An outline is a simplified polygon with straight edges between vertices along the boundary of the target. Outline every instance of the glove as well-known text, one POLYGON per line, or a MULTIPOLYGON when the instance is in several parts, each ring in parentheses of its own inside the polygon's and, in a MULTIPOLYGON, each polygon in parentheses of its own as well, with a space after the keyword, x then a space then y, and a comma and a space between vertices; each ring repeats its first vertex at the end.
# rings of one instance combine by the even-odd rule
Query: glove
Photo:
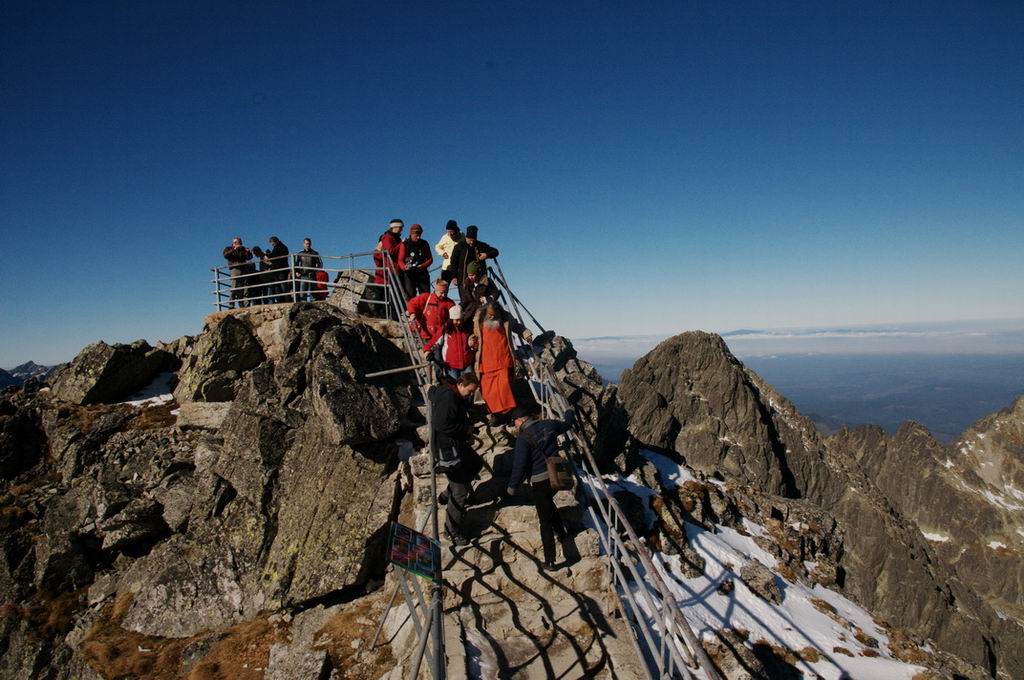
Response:
POLYGON ((516 488, 510 486, 506 488, 505 492, 507 497, 511 497, 516 495, 516 488))

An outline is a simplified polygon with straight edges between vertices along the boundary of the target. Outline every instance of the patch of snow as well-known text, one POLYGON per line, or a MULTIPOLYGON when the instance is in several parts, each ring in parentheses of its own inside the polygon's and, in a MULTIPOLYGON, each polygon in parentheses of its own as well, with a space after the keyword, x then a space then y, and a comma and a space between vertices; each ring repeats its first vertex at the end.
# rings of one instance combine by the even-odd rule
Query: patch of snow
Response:
POLYGON ((1006 488, 1006 491, 1012 496, 1017 499, 1024 501, 1024 494, 1021 490, 1016 488, 1014 484, 1010 483, 1006 488))
POLYGON ((999 541, 992 541, 987 544, 990 549, 994 549, 1007 548, 1006 544, 999 541))
POLYGON ((922 534, 928 541, 941 543, 950 541, 950 536, 944 534, 927 532, 922 531, 922 534))
POLYGON ((943 466, 947 469, 951 469, 954 465, 954 464, 948 457, 943 464, 943 466))
POLYGON ((676 463, 667 456, 645 449, 640 452, 642 456, 656 467, 662 486, 667 489, 671 489, 676 488, 685 482, 696 479, 689 471, 684 464, 676 463))
POLYGON ((172 372, 158 374, 151 383, 122 403, 138 407, 149 405, 158 405, 167 403, 173 400, 171 385, 176 375, 172 372))
POLYGON ((812 573, 818 565, 818 561, 806 561, 806 559, 803 563, 805 569, 808 573, 812 573))
POLYGON ((1024 509, 1024 505, 1014 503, 1005 498, 994 493, 990 490, 986 489, 980 492, 981 495, 993 504, 1008 510, 1019 510, 1024 509))
POLYGON ((981 440, 984 440, 986 437, 986 435, 981 433, 976 433, 976 437, 981 440))

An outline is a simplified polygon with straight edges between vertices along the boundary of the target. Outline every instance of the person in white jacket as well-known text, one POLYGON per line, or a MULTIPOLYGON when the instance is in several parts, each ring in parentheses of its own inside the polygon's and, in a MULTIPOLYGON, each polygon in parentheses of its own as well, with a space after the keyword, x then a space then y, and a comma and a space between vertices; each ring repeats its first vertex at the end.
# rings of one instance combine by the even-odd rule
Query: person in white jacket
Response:
POLYGON ((454 220, 448 220, 446 227, 446 232, 435 246, 435 250, 442 260, 441 267, 441 276, 446 282, 450 282, 453 277, 454 273, 450 268, 451 260, 451 256, 456 244, 462 240, 463 236, 456 221, 454 220))

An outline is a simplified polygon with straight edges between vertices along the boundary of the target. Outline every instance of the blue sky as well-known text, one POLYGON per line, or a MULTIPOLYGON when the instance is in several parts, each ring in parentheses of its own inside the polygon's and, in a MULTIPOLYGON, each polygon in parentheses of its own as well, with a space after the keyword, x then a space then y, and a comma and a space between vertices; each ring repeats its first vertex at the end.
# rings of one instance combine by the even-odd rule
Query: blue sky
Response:
POLYGON ((206 270, 237 231, 252 245, 275 233, 295 250, 307 234, 323 254, 371 248, 391 216, 422 223, 433 242, 449 218, 480 225, 481 237, 501 249, 504 269, 524 300, 545 324, 571 336, 672 333, 684 330, 836 325, 1024 317, 1024 4, 1016 3, 570 3, 60 3, 7 1, 0 5, 0 231, 6 251, 0 271, 0 366, 66 360, 91 340, 169 339, 199 330, 210 305, 206 270))

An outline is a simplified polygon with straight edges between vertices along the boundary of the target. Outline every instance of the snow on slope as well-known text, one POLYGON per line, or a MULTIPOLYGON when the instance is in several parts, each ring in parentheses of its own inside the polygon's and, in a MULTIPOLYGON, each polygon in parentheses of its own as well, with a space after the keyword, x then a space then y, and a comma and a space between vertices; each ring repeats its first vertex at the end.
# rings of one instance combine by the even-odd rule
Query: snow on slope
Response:
POLYGON ((151 383, 124 402, 130 405, 139 407, 149 405, 158 405, 170 402, 173 398, 171 386, 176 374, 172 372, 158 374, 151 383))
MULTIPOLYGON (((706 562, 703 575, 685 579, 677 557, 655 552, 655 566, 672 590, 686 619, 697 636, 708 642, 716 641, 715 631, 730 629, 742 631, 749 645, 763 644, 795 652, 795 665, 806 677, 833 680, 911 679, 925 668, 896 660, 890 653, 886 631, 875 623, 871 614, 840 594, 816 584, 813 588, 774 575, 783 599, 778 604, 763 599, 748 588, 739 575, 744 565, 756 560, 772 570, 777 560, 748 537, 729 527, 715 525, 712 532, 688 522, 685 528, 688 542, 706 562), (723 585, 731 581, 732 588, 723 585)), ((673 485, 694 477, 686 468, 661 455, 647 451, 643 455, 657 467, 663 484, 673 485)), ((632 490, 637 486, 635 479, 608 478, 609 484, 632 490)), ((759 525, 744 519, 744 529, 753 536, 768 533, 759 525)), ((633 584, 633 589, 654 588, 649 584, 633 584)))

